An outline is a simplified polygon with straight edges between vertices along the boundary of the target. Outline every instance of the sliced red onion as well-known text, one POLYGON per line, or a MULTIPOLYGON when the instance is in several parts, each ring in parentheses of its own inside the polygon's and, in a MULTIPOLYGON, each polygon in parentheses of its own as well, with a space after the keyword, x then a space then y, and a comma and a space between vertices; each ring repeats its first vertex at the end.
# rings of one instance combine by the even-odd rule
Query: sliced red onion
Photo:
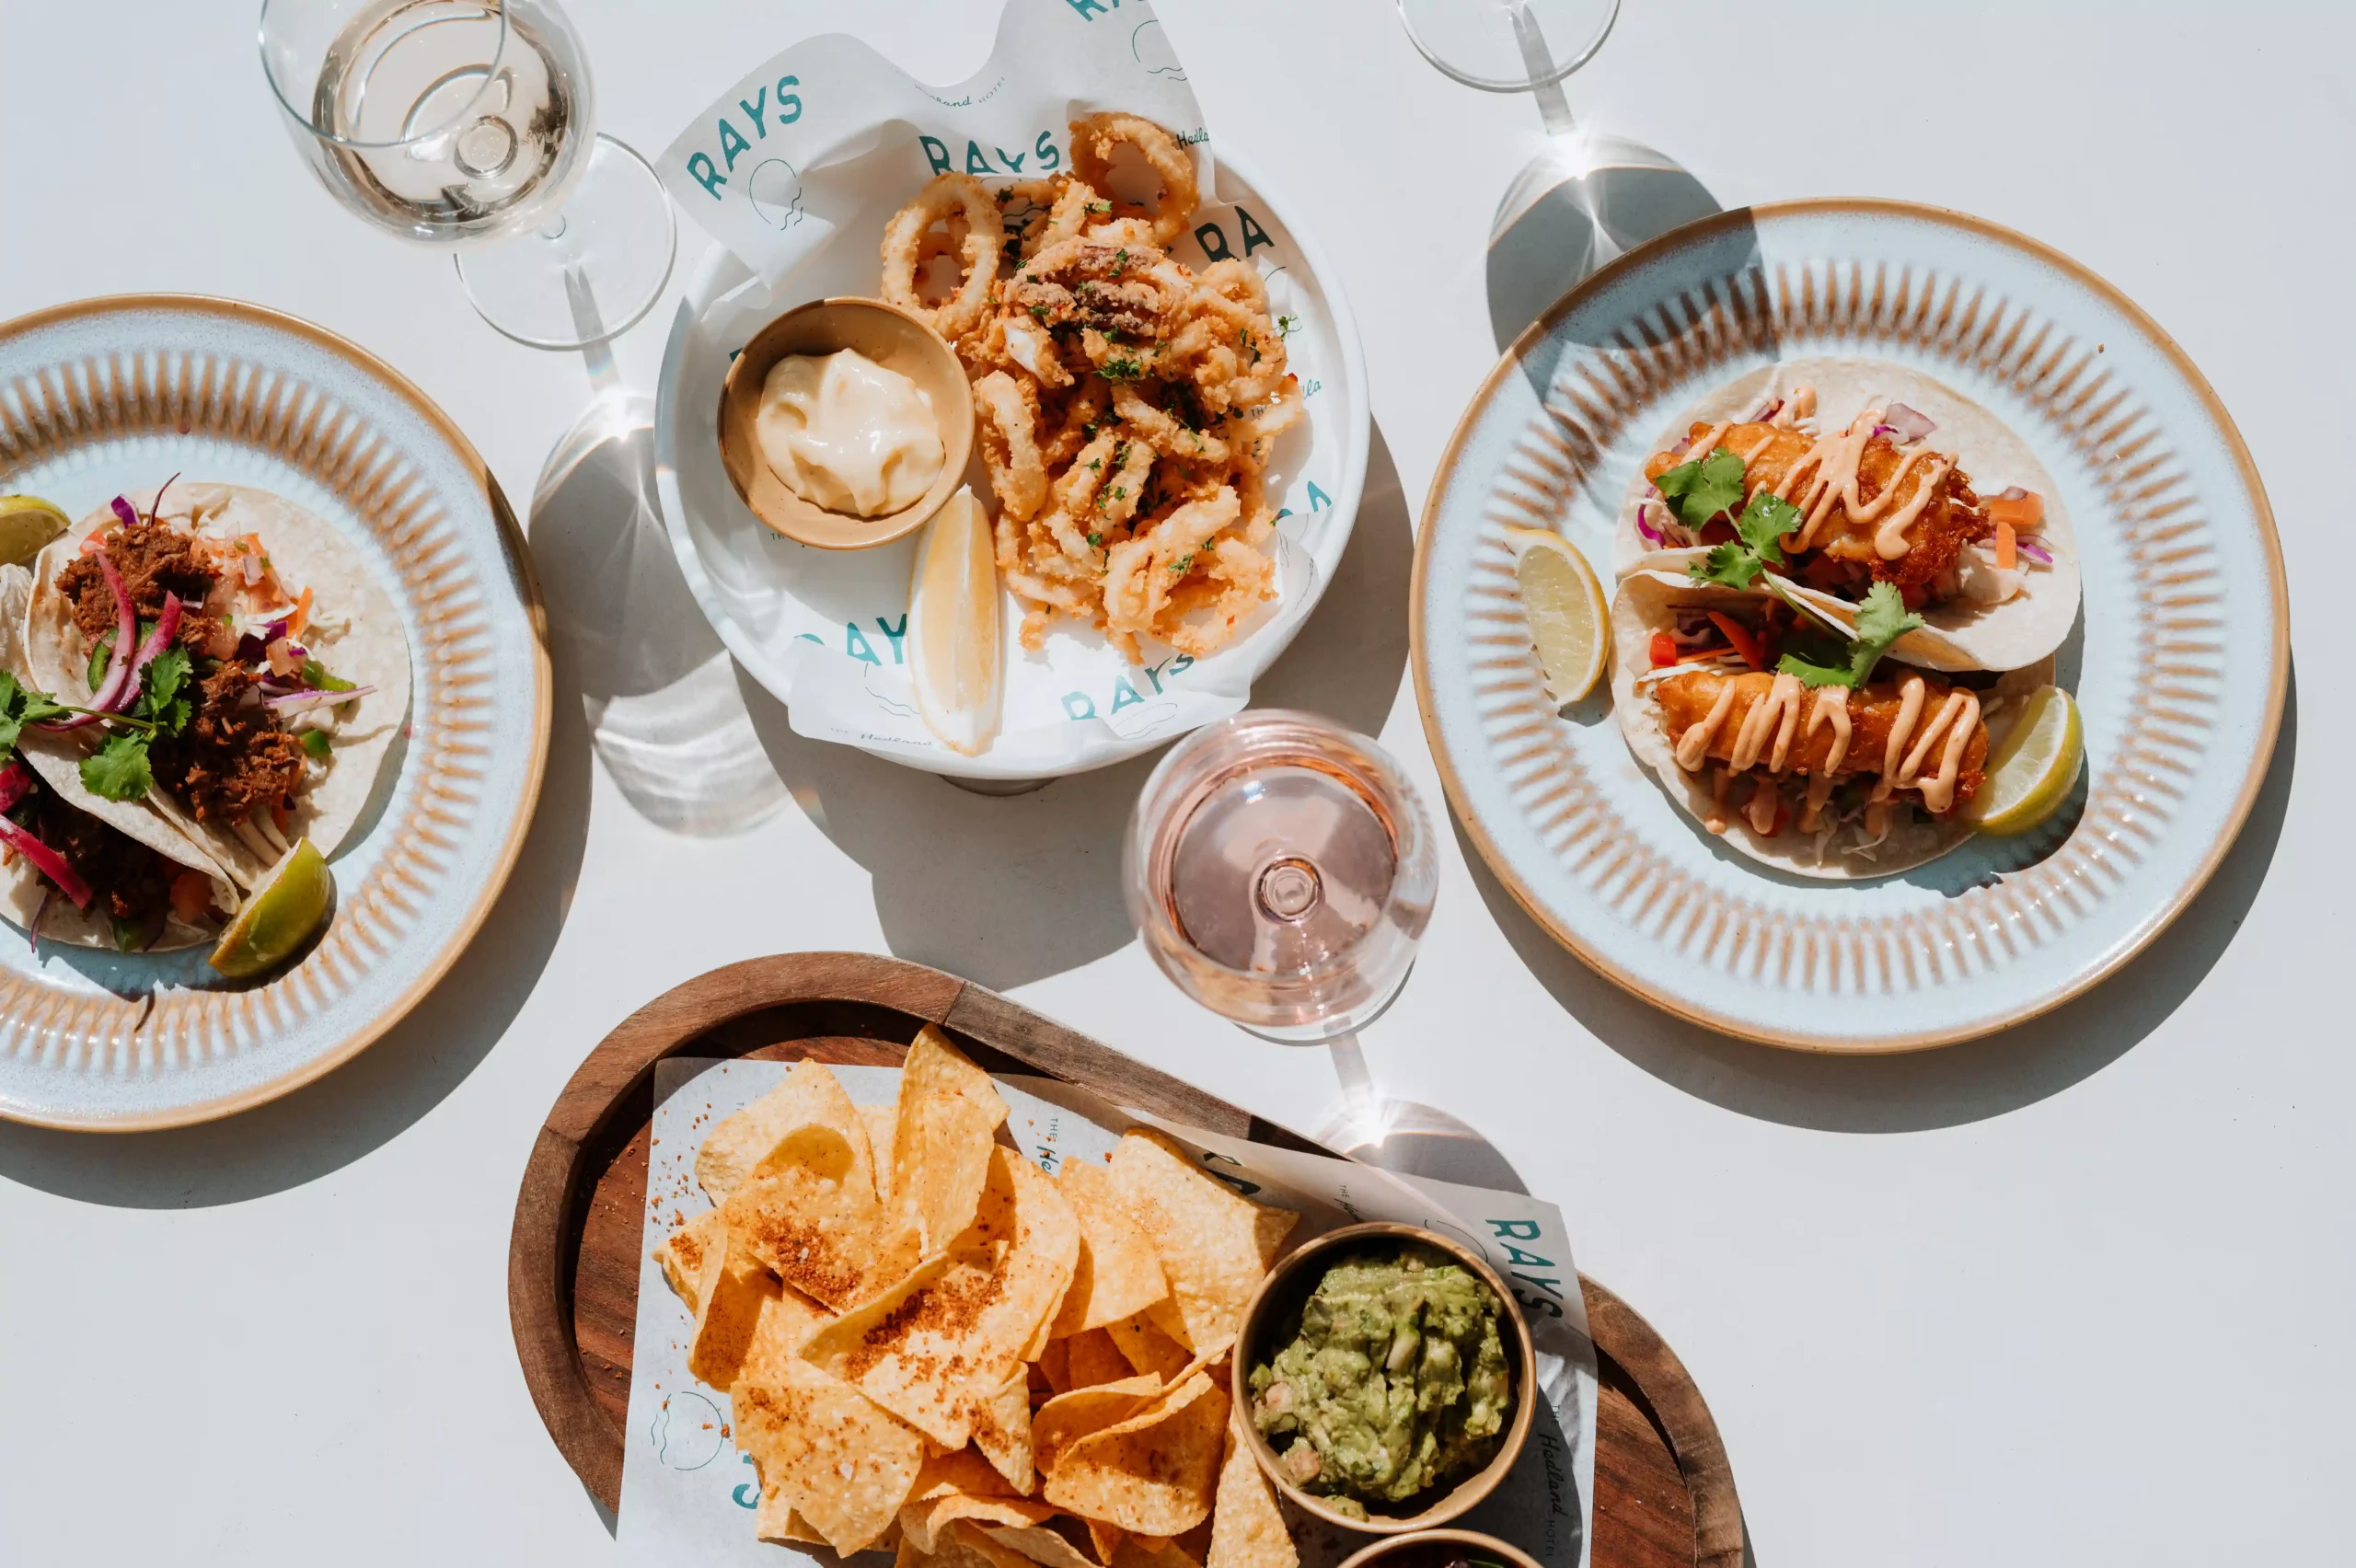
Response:
POLYGON ((176 594, 167 590, 156 628, 141 645, 133 662, 133 674, 136 677, 163 651, 172 644, 182 617, 182 604, 176 594))
POLYGON ((261 700, 275 712, 294 711, 324 704, 339 704, 375 692, 375 686, 355 686, 348 689, 335 690, 303 689, 281 696, 267 697, 261 700))
MULTIPOLYGON (((100 717, 118 710, 129 695, 137 632, 137 622, 132 601, 111 558, 102 548, 94 556, 116 601, 118 624, 106 677, 87 707, 92 710, 61 721, 44 722, 39 727, 53 732, 65 732, 99 721, 100 717)), ((118 504, 127 508, 128 503, 118 497, 118 504)))
POLYGON ((22 764, 11 762, 5 770, 0 770, 0 813, 9 810, 26 796, 33 787, 33 778, 22 764))
POLYGON ((118 495, 110 502, 112 510, 124 525, 136 527, 141 523, 138 513, 124 496, 118 495))
POLYGON ((0 841, 22 855, 80 908, 87 909, 93 896, 92 890, 58 852, 6 817, 0 817, 0 841))
POLYGON ((1641 536, 1655 545, 1665 544, 1663 535, 1648 521, 1652 504, 1650 501, 1640 502, 1635 517, 1635 525, 1641 536))
POLYGON ((2025 488, 2015 485, 2008 488, 1995 499, 2007 502, 2019 502, 2027 499, 2029 493, 2025 488))
POLYGON ((44 887, 41 899, 28 930, 29 944, 37 954, 40 929, 55 894, 54 887, 44 887))
POLYGON ((282 617, 269 623, 260 635, 261 641, 265 644, 277 641, 287 635, 289 617, 282 617))
POLYGON ((1937 429, 1936 423, 1925 416, 1903 404, 1892 403, 1884 411, 1882 417, 1887 425, 1897 433, 1900 441, 1909 443, 1925 439, 1937 429))
POLYGON ((1742 422, 1749 423, 1761 423, 1772 421, 1784 406, 1784 399, 1779 397, 1772 397, 1742 422))
POLYGON ((2015 533, 2015 548, 2019 554, 2046 566, 2052 566, 2054 558, 2046 548, 2027 536, 2015 533))
POLYGON ((1680 440, 1673 447, 1669 449, 1669 455, 1675 457, 1681 457, 1691 447, 1692 439, 1689 436, 1680 440))
POLYGON ((1876 438, 1885 434, 1891 434, 1896 432, 1896 427, 1884 423, 1876 426, 1869 438, 1876 438))
POLYGON ((263 570, 260 556, 248 552, 242 556, 241 570, 245 584, 249 587, 257 585, 262 581, 263 570))

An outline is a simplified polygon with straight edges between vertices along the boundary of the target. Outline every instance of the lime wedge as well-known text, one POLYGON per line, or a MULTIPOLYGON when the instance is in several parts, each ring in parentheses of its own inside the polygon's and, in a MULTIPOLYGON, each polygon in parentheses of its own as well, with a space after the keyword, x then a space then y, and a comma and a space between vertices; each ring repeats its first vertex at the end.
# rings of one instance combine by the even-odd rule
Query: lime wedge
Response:
POLYGON ((1516 580, 1549 695, 1559 704, 1578 700, 1593 688, 1607 666, 1610 648, 1607 603, 1598 579, 1579 551, 1559 535, 1548 530, 1507 526, 1507 542, 1516 558, 1516 580))
POLYGON ((907 641, 917 706, 927 726, 941 743, 963 755, 978 755, 989 748, 999 724, 1003 682, 999 589, 988 519, 970 490, 961 489, 924 527, 912 572, 907 641))
POLYGON ((2069 796, 2084 762, 2084 745, 2080 715, 2068 692, 2048 685, 2030 694, 2018 719, 1989 761, 1987 779, 1966 810, 1967 820, 1981 832, 2005 836, 2025 834, 2046 821, 2069 796))
POLYGON ((216 971, 233 979, 249 978, 281 964, 307 940, 328 911, 335 885, 324 858, 307 837, 304 837, 283 858, 220 938, 208 961, 216 971))
POLYGON ((0 496, 0 566, 11 565, 28 567, 40 550, 69 528, 72 521, 62 509, 40 498, 28 495, 0 496))

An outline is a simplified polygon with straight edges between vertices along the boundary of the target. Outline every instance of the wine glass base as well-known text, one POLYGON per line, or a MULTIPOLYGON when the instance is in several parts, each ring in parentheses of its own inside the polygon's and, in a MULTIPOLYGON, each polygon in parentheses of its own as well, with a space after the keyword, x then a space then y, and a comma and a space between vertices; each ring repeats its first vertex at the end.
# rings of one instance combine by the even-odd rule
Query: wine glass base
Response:
POLYGON ((481 318, 500 333, 528 347, 577 351, 608 340, 640 322, 660 298, 669 280, 676 249, 676 215, 653 167, 626 144, 599 133, 578 182, 558 213, 538 230, 462 253, 455 260, 459 280, 481 318))

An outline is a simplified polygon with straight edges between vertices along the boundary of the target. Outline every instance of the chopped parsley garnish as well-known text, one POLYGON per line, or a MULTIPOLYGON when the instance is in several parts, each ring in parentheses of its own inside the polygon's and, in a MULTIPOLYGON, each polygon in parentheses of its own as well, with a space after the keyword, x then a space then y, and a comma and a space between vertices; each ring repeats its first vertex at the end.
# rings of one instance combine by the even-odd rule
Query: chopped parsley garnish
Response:
POLYGON ((1687 570, 1692 578, 1739 589, 1750 587, 1763 571, 1780 569, 1784 563, 1778 540, 1799 527, 1803 519, 1797 508, 1763 489, 1753 497, 1735 524, 1738 540, 1714 547, 1703 559, 1691 564, 1687 570))
POLYGON ((1145 372, 1138 360, 1130 354, 1109 359, 1101 368, 1101 373, 1109 382, 1141 379, 1145 372))
POLYGON ((1888 582, 1874 582, 1857 611, 1854 636, 1843 642, 1824 632, 1811 629, 1795 635, 1795 651, 1784 653, 1776 667, 1812 687, 1828 686, 1864 686, 1877 664, 1904 634, 1925 624, 1921 617, 1906 610, 1898 588, 1888 582))
POLYGON ((1090 547, 1099 548, 1103 547, 1103 535, 1098 532, 1091 532, 1086 536, 1086 541, 1090 547))
POLYGON ((1283 315, 1276 317, 1276 322, 1280 340, 1288 339, 1299 326, 1299 318, 1288 315, 1283 315))
POLYGON ((1689 529, 1698 532, 1715 518, 1740 504, 1745 468, 1740 458, 1722 446, 1665 472, 1654 481, 1673 511, 1689 529))
POLYGON ((1170 564, 1170 571, 1182 574, 1190 569, 1195 557, 1192 551, 1170 564))

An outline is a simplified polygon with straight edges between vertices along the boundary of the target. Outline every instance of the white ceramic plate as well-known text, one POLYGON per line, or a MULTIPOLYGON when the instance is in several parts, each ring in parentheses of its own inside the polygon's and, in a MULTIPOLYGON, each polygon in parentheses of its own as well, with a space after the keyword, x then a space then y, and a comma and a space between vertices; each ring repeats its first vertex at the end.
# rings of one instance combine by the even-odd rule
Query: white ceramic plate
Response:
POLYGON ((399 609, 414 675, 410 721, 360 824, 332 861, 338 900, 329 930, 298 963, 256 986, 230 986, 204 963, 205 949, 123 956, 44 943, 36 955, 14 927, 0 927, 0 1117, 62 1126, 125 1131, 208 1120, 272 1098, 327 1071, 375 1039, 412 1007, 456 958, 497 896, 525 836, 546 760, 551 697, 539 599, 519 530, 479 455, 424 394, 360 348, 292 317, 231 301, 153 294, 82 301, 0 325, 0 491, 42 494, 77 518, 118 493, 156 485, 173 474, 254 486, 285 494, 355 538, 399 609))
POLYGON ((2096 984, 2149 942, 2205 883, 2246 817, 2272 755, 2288 675, 2287 591, 2272 519, 2254 466, 2221 403, 2179 348, 2115 288, 2044 246, 1981 221, 1906 203, 1817 200, 1725 213, 1634 252, 1576 288, 1515 345, 1474 399, 1443 459, 1417 537, 1414 645, 1419 702, 1452 806, 1498 877, 1542 924, 1604 974, 1671 1011, 1734 1034, 1801 1048, 1857 1053, 1912 1049, 1979 1036, 2041 1012, 2096 984), (1706 389, 1772 361, 1825 353, 1880 359, 1923 369, 2010 421, 2057 479, 2077 525, 2085 571, 2082 618, 2059 657, 2083 713, 2089 767, 2077 798, 2041 830, 2015 840, 1980 837, 1933 863, 1871 883, 1829 884, 1784 875, 1735 854, 1674 805, 1626 750, 1603 690, 1560 717, 1541 688, 1501 529, 1509 524, 1559 528, 1607 575, 1617 504, 1656 435, 1706 389))
MULTIPOLYGON (((809 298, 877 292, 881 225, 896 202, 883 202, 871 226, 847 225, 767 295, 736 257, 716 249, 692 276, 668 340, 661 378, 657 422, 658 488, 666 525, 689 590, 731 652, 773 696, 791 706, 798 646, 810 642, 874 664, 879 702, 907 701, 892 618, 902 615, 916 537, 856 554, 818 551, 783 540, 758 523, 733 489, 719 459, 717 415, 722 386, 733 352, 773 317, 809 298)), ((1369 397, 1356 325, 1334 271, 1283 198, 1223 145, 1218 154, 1217 202, 1206 201, 1197 221, 1219 223, 1227 244, 1239 254, 1246 242, 1236 205, 1255 214, 1253 259, 1270 282, 1272 306, 1301 321, 1287 345, 1308 394, 1305 421, 1279 440, 1270 487, 1294 513, 1277 525, 1286 548, 1284 605, 1261 612, 1265 622, 1215 655, 1218 676, 1244 689, 1283 651, 1336 569, 1357 514, 1370 441, 1369 397)), ((1020 780, 1059 776, 1107 766, 1168 743, 1192 726, 1153 700, 1164 676, 1146 677, 1101 647, 1092 657, 1073 651, 1074 678, 1058 681, 1027 727, 1017 717, 1020 675, 1010 679, 1008 732, 984 755, 967 758, 938 745, 864 744, 860 748, 923 769, 978 779, 1020 780)), ((1198 269, 1211 259, 1194 237, 1180 240, 1178 259, 1198 269)), ((1095 634, 1058 630, 1051 638, 1101 645, 1095 634)), ((1011 638, 1019 615, 1009 614, 1009 660, 1023 658, 1011 638)))

